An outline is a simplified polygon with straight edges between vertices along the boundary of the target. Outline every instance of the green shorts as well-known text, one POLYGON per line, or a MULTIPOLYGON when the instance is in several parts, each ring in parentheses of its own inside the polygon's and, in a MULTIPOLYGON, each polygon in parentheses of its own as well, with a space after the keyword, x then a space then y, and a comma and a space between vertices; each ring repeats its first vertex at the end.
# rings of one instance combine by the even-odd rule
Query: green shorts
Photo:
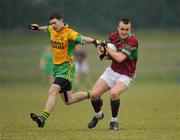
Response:
POLYGON ((55 64, 53 69, 53 73, 55 77, 60 77, 68 80, 72 83, 74 79, 75 73, 75 64, 71 62, 65 62, 61 64, 55 64))

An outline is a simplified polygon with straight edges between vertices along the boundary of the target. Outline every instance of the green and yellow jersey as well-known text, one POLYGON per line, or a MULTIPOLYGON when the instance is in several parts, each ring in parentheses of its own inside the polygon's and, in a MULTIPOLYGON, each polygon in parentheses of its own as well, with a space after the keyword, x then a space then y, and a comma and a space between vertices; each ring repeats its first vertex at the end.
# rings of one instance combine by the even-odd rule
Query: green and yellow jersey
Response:
POLYGON ((74 53, 75 45, 79 43, 81 43, 82 37, 82 35, 78 35, 80 34, 67 26, 67 25, 63 27, 63 29, 59 32, 57 32, 50 26, 47 27, 47 31, 49 32, 50 36, 51 43, 53 48, 53 63, 56 64, 61 64, 65 62, 73 61, 74 59, 74 53))

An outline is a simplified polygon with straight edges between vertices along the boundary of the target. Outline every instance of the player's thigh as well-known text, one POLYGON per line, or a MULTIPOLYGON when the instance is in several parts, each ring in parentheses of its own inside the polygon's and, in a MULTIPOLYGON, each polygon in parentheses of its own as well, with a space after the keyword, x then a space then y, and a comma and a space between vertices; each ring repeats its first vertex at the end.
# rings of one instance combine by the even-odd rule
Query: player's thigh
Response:
POLYGON ((115 97, 114 96, 116 97, 120 95, 122 93, 128 88, 126 84, 123 82, 120 81, 114 85, 111 89, 110 91, 111 97, 115 97))
POLYGON ((71 93, 70 95, 72 88, 72 86, 69 80, 62 78, 57 78, 56 82, 57 80, 56 84, 57 82, 59 84, 61 88, 59 92, 59 94, 60 94, 62 99, 64 100, 62 101, 68 102, 71 98, 71 93))
POLYGON ((109 86, 107 84, 103 79, 99 78, 96 82, 91 91, 91 98, 96 98, 102 96, 104 92, 105 93, 108 89, 109 91, 109 86))

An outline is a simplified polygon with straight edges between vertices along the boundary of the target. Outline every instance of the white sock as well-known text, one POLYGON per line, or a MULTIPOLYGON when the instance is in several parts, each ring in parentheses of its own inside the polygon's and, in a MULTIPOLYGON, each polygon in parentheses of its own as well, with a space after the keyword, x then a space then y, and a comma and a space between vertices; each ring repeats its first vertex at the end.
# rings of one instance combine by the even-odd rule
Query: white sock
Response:
POLYGON ((111 119, 111 122, 117 122, 117 117, 114 118, 113 116, 111 119))
POLYGON ((102 116, 102 109, 101 111, 95 114, 96 119, 97 118, 101 118, 102 116))

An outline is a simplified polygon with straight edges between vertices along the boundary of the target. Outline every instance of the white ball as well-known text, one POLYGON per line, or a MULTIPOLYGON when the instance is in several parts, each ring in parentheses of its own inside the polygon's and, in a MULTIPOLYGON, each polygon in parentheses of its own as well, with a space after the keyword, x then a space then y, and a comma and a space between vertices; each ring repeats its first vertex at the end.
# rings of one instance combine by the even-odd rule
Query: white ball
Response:
POLYGON ((107 43, 107 47, 113 49, 111 50, 117 51, 117 49, 115 45, 111 43, 107 43))

